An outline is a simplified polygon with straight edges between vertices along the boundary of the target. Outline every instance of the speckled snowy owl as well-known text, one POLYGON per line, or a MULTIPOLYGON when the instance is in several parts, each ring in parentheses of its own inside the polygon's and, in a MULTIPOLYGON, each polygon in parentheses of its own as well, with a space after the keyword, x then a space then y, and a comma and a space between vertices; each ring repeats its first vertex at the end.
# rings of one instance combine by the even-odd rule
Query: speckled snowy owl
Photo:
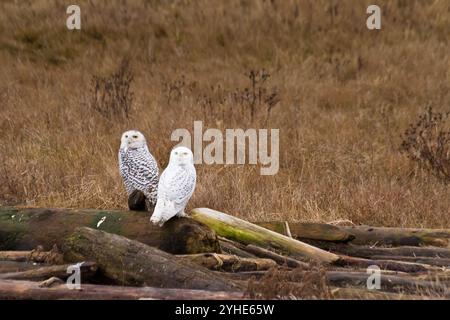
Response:
POLYGON ((131 208, 130 201, 130 196, 137 191, 141 192, 145 195, 147 207, 155 207, 157 199, 158 175, 159 175, 157 162, 149 151, 144 135, 140 132, 135 130, 131 130, 123 133, 118 157, 119 161, 119 169, 127 192, 129 196, 129 205, 131 208))
POLYGON ((184 210, 195 189, 196 181, 196 172, 193 161, 193 154, 187 147, 177 147, 171 151, 168 167, 163 172, 160 178, 158 186, 158 195, 155 209, 150 221, 161 226, 170 219, 175 216, 186 216, 184 210))

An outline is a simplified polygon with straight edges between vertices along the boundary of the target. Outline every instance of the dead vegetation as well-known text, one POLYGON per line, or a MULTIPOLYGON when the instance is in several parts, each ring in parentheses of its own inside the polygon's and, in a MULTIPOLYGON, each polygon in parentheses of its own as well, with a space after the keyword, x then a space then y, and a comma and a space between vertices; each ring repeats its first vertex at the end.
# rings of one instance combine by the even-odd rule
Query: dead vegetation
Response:
POLYGON ((124 59, 121 63, 117 71, 108 77, 92 76, 91 95, 90 107, 107 118, 115 117, 119 121, 124 117, 128 118, 131 111, 134 95, 130 88, 134 77, 130 67, 130 60, 124 59))
POLYGON ((269 271, 259 280, 251 279, 249 281, 246 294, 252 299, 330 299, 331 297, 330 288, 326 281, 325 269, 319 266, 317 266, 306 272, 299 269, 294 269, 293 271, 289 272, 277 269, 273 269, 269 271))
POLYGON ((151 149, 162 167, 166 166, 168 153, 175 143, 168 140, 176 128, 192 129, 194 120, 204 120, 204 128, 280 128, 280 170, 276 176, 262 177, 254 166, 198 166, 198 185, 190 206, 206 206, 237 214, 249 220, 329 221, 349 220, 356 224, 413 227, 449 227, 450 189, 429 170, 416 170, 417 165, 398 150, 403 139, 402 134, 429 103, 444 113, 450 104, 448 73, 448 33, 450 22, 448 1, 382 1, 378 3, 384 11, 382 31, 368 31, 366 27, 366 4, 360 1, 220 1, 212 5, 209 0, 156 2, 134 0, 105 2, 79 1, 83 16, 81 32, 70 32, 64 27, 66 5, 44 0, 28 2, 3 0, 0 4, 0 144, 0 204, 21 204, 49 207, 126 208, 127 202, 117 167, 117 152, 121 132, 136 127, 146 135, 151 149), (100 112, 85 106, 91 99, 91 80, 94 75, 105 77, 116 73, 123 57, 129 57, 134 79, 130 87, 134 94, 133 101, 114 94, 97 99, 100 112), (245 74, 266 70, 271 77, 254 85, 245 74), (121 108, 123 100, 129 116, 114 118, 112 109, 121 108))
POLYGON ((411 160, 415 161, 418 165, 431 173, 446 183, 450 183, 450 137, 449 118, 450 112, 434 112, 430 106, 423 115, 421 115, 417 123, 413 124, 406 130, 401 147, 411 160))

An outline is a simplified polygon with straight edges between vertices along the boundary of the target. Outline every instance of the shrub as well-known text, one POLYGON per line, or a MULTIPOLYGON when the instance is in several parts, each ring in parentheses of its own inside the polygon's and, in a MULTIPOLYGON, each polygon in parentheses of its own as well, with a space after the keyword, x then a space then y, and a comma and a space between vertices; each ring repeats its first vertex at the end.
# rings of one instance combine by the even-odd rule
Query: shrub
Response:
POLYGON ((401 145, 401 149, 409 158, 417 163, 420 167, 424 168, 446 183, 450 182, 450 133, 449 112, 434 112, 430 106, 425 113, 420 116, 418 122, 412 125, 406 130, 403 141, 401 145))
POLYGON ((124 116, 128 118, 131 111, 134 95, 130 88, 134 77, 130 67, 129 60, 123 59, 117 71, 111 75, 106 77, 93 76, 92 80, 91 97, 90 106, 95 110, 104 116, 109 119, 119 116, 119 117, 124 116))

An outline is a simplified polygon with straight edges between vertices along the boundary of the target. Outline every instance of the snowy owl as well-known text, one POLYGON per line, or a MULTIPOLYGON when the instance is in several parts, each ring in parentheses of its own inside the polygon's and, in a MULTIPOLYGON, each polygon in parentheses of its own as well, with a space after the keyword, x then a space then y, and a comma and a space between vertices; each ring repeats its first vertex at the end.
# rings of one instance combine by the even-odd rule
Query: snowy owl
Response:
POLYGON ((158 195, 155 209, 150 221, 161 226, 167 221, 175 215, 181 217, 186 215, 184 210, 188 202, 194 191, 196 183, 196 172, 193 161, 193 154, 187 147, 177 147, 172 150, 170 155, 169 164, 162 174, 158 186, 158 195))
POLYGON ((135 210, 141 210, 147 207, 148 211, 156 205, 157 196, 158 174, 158 166, 156 161, 148 149, 145 137, 141 132, 134 130, 123 132, 121 139, 121 143, 118 156, 120 173, 123 179, 125 187, 129 197, 129 208, 135 210))

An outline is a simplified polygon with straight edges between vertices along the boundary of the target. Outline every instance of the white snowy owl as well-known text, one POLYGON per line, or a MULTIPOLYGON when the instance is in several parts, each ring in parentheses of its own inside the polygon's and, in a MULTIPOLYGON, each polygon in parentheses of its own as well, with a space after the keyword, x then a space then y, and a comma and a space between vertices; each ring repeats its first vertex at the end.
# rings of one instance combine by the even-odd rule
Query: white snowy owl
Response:
POLYGON ((163 172, 160 178, 158 186, 158 195, 155 209, 150 221, 161 226, 170 219, 175 216, 186 216, 184 210, 195 189, 196 181, 196 172, 193 161, 193 154, 187 147, 177 147, 171 151, 168 167, 163 172))
POLYGON ((157 198, 158 174, 159 176, 157 162, 149 151, 144 135, 140 132, 135 130, 131 130, 123 133, 121 139, 121 143, 118 156, 119 162, 119 169, 127 192, 129 196, 129 203, 130 209, 132 209, 130 203, 130 196, 137 191, 142 192, 145 196, 147 203, 150 207, 155 207, 157 198))

